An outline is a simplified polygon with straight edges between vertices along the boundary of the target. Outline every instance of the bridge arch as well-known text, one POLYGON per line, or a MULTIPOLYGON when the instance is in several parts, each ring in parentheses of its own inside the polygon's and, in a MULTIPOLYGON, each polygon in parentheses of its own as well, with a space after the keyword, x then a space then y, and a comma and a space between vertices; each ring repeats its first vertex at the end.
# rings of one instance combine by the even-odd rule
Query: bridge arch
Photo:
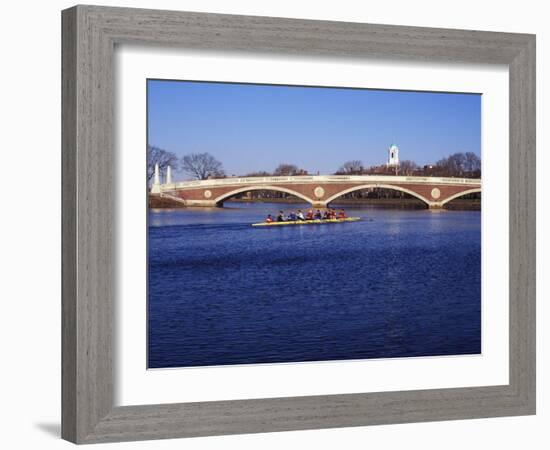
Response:
POLYGON ((415 197, 425 203, 429 208, 430 201, 421 195, 411 190, 404 188, 400 186, 396 186, 389 184, 370 183, 372 184, 369 184, 351 187, 333 195, 326 200, 327 205, 331 202, 340 197, 346 194, 356 191, 371 188, 377 188, 390 189, 400 191, 408 194, 415 197))
POLYGON ((302 199, 307 203, 312 204, 313 200, 302 194, 294 190, 278 186, 269 185, 265 186, 248 186, 236 189, 226 193, 222 194, 213 200, 216 205, 223 203, 227 199, 237 194, 245 192, 261 190, 266 190, 287 193, 295 196, 302 199))
POLYGON ((440 203, 443 205, 457 198, 461 197, 465 195, 476 193, 480 193, 482 192, 481 188, 474 188, 468 190, 457 193, 447 198, 443 201, 440 203))

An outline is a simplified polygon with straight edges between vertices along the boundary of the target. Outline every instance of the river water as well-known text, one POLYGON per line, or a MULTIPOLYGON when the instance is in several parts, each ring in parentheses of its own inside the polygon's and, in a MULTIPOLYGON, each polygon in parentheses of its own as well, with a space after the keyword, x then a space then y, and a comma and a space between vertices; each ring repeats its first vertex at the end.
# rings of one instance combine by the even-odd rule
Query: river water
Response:
MULTIPOLYGON (((148 236, 148 366, 154 368, 238 364, 471 354, 481 353, 481 216, 479 211, 441 211, 364 208, 347 209, 348 215, 362 217, 360 222, 314 226, 254 228, 249 225, 279 211, 281 204, 226 203, 224 208, 206 209, 150 210, 148 236)), ((307 205, 284 205, 285 209, 307 209, 307 205)))

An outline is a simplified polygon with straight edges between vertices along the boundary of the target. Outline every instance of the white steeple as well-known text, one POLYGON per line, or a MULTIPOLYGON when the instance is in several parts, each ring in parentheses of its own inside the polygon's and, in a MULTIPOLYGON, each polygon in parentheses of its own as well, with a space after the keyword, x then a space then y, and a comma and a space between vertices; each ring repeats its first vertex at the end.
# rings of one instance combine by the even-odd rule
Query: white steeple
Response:
POLYGON ((399 158, 398 154, 399 152, 399 148, 394 144, 392 144, 388 149, 388 157, 387 166, 398 166, 399 164, 399 158))
POLYGON ((167 184, 171 184, 172 182, 172 174, 171 167, 169 166, 167 166, 166 175, 166 182, 167 184))

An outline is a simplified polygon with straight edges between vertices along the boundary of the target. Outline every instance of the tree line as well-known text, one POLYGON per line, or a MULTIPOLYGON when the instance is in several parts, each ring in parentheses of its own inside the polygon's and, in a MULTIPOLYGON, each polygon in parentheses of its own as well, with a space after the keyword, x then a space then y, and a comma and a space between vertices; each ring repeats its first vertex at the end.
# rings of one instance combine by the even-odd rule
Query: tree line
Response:
MULTIPOLYGON (((442 159, 431 165, 420 166, 416 162, 409 160, 404 160, 396 167, 383 165, 373 166, 366 166, 359 160, 346 161, 334 174, 339 175, 365 175, 372 174, 418 176, 430 176, 476 178, 481 178, 481 160, 477 155, 471 152, 460 153, 459 152, 442 159)), ((201 180, 227 177, 226 173, 221 162, 209 153, 192 153, 179 158, 175 153, 153 146, 148 146, 148 163, 147 168, 149 181, 154 177, 155 164, 159 166, 160 174, 164 179, 168 165, 176 172, 183 172, 196 179, 201 180)), ((252 172, 240 175, 248 177, 283 176, 291 176, 308 175, 308 171, 294 164, 286 163, 280 163, 272 172, 262 171, 252 172)))
MULTIPOLYGON (((223 167, 222 163, 209 153, 191 153, 180 158, 174 153, 155 146, 148 146, 148 161, 147 165, 148 181, 152 180, 154 174, 155 166, 158 165, 161 178, 165 178, 167 168, 169 165, 174 172, 181 171, 199 180, 222 178, 227 176, 223 167)), ((308 175, 307 171, 293 164, 282 163, 272 172, 261 171, 257 172, 253 172, 242 175, 247 177, 260 176, 285 176, 308 175)))
POLYGON ((473 152, 458 152, 439 160, 434 164, 421 166, 411 160, 401 160, 398 166, 392 166, 382 165, 366 167, 360 160, 352 160, 346 162, 334 173, 338 175, 357 175, 380 174, 389 175, 422 176, 457 177, 466 178, 481 178, 481 159, 473 152))

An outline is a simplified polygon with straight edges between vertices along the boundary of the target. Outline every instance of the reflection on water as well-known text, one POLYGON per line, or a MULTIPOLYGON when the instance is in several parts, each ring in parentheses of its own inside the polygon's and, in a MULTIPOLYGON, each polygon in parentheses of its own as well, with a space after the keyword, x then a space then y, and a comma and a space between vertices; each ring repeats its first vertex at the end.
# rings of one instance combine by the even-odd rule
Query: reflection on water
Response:
POLYGON ((480 353, 481 262, 480 251, 480 213, 475 211, 390 210, 367 207, 347 210, 350 215, 362 217, 360 222, 318 226, 254 228, 249 225, 280 209, 307 209, 308 205, 295 205, 227 203, 224 208, 205 209, 151 210, 149 214, 148 321, 148 364, 150 368, 353 359, 480 353))

